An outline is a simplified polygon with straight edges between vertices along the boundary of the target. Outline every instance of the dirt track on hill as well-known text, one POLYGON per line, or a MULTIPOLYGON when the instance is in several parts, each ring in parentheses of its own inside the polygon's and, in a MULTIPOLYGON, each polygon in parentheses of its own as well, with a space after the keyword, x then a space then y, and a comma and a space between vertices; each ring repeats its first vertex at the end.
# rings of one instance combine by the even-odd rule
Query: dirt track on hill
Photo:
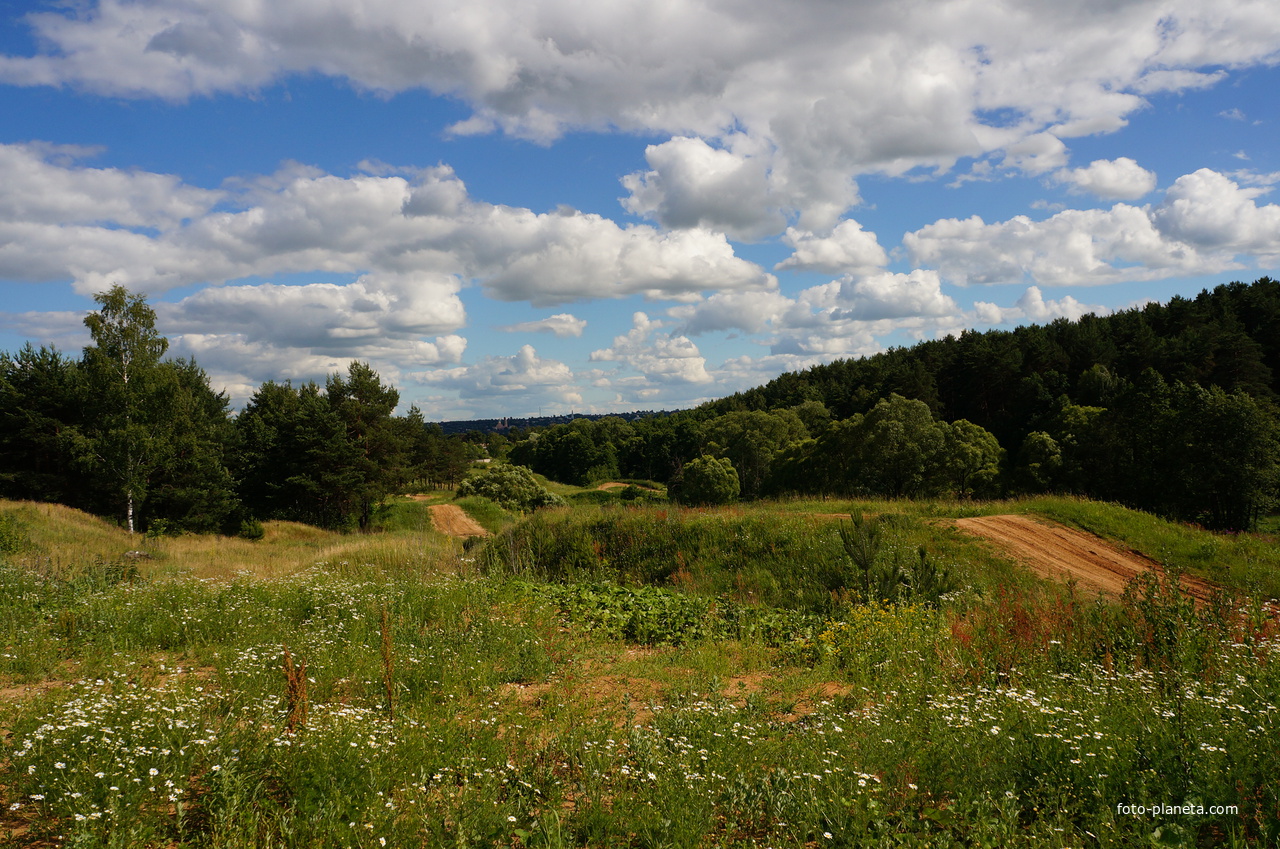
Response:
POLYGON ((450 504, 431 505, 430 509, 433 522, 437 530, 448 535, 458 537, 487 536, 489 532, 477 523, 458 506, 450 504))
MULTIPOLYGON (((1059 581, 1074 579, 1081 590, 1095 594, 1114 596, 1122 594, 1129 581, 1145 572, 1164 573, 1159 563, 1137 552, 1122 550, 1097 536, 1021 515, 1003 515, 959 519, 955 524, 963 530, 991 541, 1001 550, 1029 567, 1041 578, 1059 581)), ((1216 589, 1212 584, 1199 579, 1182 576, 1181 583, 1183 591, 1198 602, 1208 602, 1216 589)))

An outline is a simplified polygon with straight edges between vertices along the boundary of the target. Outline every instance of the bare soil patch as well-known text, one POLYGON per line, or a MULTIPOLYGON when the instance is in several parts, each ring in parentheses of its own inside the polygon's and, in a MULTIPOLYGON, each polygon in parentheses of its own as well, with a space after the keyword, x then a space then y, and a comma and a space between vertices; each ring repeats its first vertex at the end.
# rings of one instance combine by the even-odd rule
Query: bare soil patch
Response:
POLYGON ((596 489, 602 491, 608 491, 618 489, 624 489, 629 486, 634 486, 638 489, 649 492, 659 492, 660 490, 654 488, 619 482, 607 482, 599 484, 596 489))
MULTIPOLYGON (((1133 579, 1147 572, 1164 573, 1163 567, 1158 562, 1135 551, 1121 549, 1097 536, 1022 515, 1000 515, 957 519, 955 524, 965 531, 989 540, 1014 559, 1026 565, 1044 579, 1061 581, 1074 579, 1081 590, 1098 595, 1119 596, 1133 579)), ((1217 587, 1201 579, 1183 576, 1181 580, 1182 591, 1198 602, 1209 602, 1217 587)))
POLYGON ((433 522, 437 530, 448 535, 458 537, 488 536, 489 532, 476 522, 457 505, 446 504, 442 505, 429 505, 433 522))

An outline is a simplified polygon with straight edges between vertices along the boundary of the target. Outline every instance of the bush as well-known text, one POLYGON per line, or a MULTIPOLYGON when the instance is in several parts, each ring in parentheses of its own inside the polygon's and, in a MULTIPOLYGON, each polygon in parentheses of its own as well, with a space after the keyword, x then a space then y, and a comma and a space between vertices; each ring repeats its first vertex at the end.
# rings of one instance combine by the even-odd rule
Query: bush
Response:
POLYGON ((705 455, 686 464, 678 481, 673 481, 676 498, 682 503, 692 505, 719 505, 736 501, 741 493, 738 473, 728 458, 715 458, 705 455))
POLYGON ((540 507, 551 506, 562 506, 564 501, 541 486, 527 467, 503 464, 490 467, 462 482, 456 493, 455 500, 471 496, 481 496, 489 499, 509 510, 524 512, 530 512, 540 507))
POLYGON ((253 541, 262 540, 265 535, 265 529, 261 521, 256 518, 251 517, 243 520, 240 525, 237 535, 242 538, 253 541))

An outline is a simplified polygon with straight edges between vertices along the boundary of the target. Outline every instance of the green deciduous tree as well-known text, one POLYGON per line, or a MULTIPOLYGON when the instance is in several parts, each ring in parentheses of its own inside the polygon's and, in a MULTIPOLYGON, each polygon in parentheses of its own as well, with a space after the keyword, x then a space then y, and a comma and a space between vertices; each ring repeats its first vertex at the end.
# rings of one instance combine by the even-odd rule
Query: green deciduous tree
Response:
POLYGON ((718 458, 704 455, 687 463, 678 479, 673 482, 675 493, 670 486, 668 493, 681 503, 692 505, 719 505, 736 501, 740 493, 740 486, 738 474, 729 458, 718 458))
POLYGON ((944 427, 944 441, 941 457, 941 469, 958 497, 967 498, 973 495, 988 497, 994 495, 998 489, 1004 453, 994 435, 983 428, 966 420, 961 419, 944 427))
POLYGON ((933 486, 938 475, 940 458, 944 445, 944 425, 935 421, 927 404, 894 394, 887 399, 881 400, 863 419, 860 425, 860 448, 859 481, 871 492, 898 497, 919 495, 928 492, 933 486))
POLYGON ((791 410, 781 410, 770 413, 757 411, 743 412, 731 412, 711 420, 703 429, 711 454, 729 459, 737 472, 743 498, 753 498, 760 495, 775 457, 790 445, 807 438, 809 434, 799 416, 791 410))
POLYGON ((132 294, 119 285, 94 296, 101 308, 84 319, 94 344, 84 349, 83 364, 87 383, 90 412, 81 454, 87 466, 102 478, 113 499, 119 501, 128 531, 135 532, 135 512, 147 494, 151 476, 165 459, 168 424, 163 415, 164 393, 172 388, 170 378, 159 366, 169 342, 155 330, 155 314, 142 295, 132 294))

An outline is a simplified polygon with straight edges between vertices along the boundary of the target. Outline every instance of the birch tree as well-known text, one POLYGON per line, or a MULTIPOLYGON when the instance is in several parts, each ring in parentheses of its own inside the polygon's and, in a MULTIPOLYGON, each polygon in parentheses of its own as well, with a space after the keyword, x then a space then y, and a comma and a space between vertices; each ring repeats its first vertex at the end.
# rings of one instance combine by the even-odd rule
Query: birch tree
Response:
POLYGON ((87 438, 88 461, 103 473, 123 507, 128 532, 135 532, 135 512, 146 494, 149 475, 160 460, 164 447, 164 424, 156 403, 164 398, 166 371, 159 366, 169 341, 155 331, 155 312, 147 305, 144 295, 130 293, 119 284, 93 297, 101 307, 84 318, 94 344, 84 348, 83 362, 96 408, 94 431, 87 438))

